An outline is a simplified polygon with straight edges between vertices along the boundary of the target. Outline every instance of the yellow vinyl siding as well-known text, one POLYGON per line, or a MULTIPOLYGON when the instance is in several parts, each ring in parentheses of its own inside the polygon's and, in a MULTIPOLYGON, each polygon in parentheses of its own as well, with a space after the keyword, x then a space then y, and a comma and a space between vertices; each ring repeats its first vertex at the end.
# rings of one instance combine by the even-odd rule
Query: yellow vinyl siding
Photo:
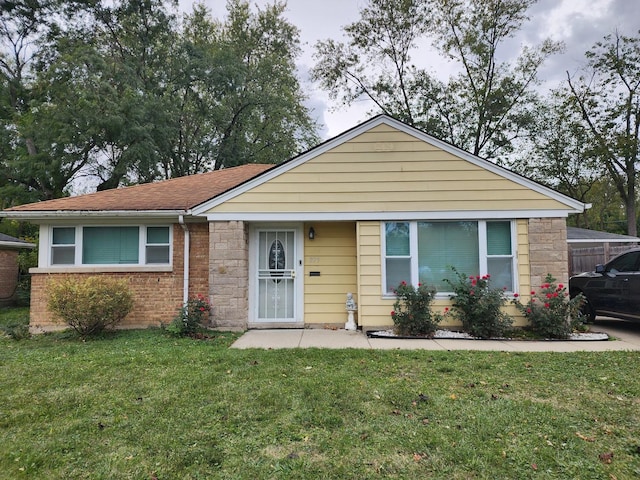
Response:
POLYGON ((345 308, 346 294, 350 291, 357 298, 357 279, 355 222, 315 222, 304 226, 305 242, 304 249, 305 253, 304 274, 304 316, 306 324, 344 324, 347 320, 345 308), (315 231, 315 240, 308 239, 308 231, 312 225, 315 231), (320 276, 310 276, 311 271, 320 272, 320 276))
POLYGON ((358 222, 357 234, 358 238, 359 294, 360 304, 358 318, 359 325, 365 329, 392 324, 390 313, 392 309, 393 301, 382 298, 381 240, 380 222, 373 221, 369 222, 358 222))
POLYGON ((412 136, 386 125, 380 125, 275 177, 213 208, 210 213, 237 212, 323 212, 464 211, 535 210, 566 210, 566 206, 551 198, 438 148, 412 136))
MULTIPOLYGON (((522 300, 526 302, 530 296, 530 292, 532 288, 531 284, 530 273, 529 243, 528 232, 528 223, 527 219, 518 219, 516 223, 516 231, 518 246, 517 255, 517 259, 519 279, 519 293, 522 300)), ((514 317, 514 326, 523 326, 527 323, 524 317, 517 311, 513 305, 506 311, 514 317)))

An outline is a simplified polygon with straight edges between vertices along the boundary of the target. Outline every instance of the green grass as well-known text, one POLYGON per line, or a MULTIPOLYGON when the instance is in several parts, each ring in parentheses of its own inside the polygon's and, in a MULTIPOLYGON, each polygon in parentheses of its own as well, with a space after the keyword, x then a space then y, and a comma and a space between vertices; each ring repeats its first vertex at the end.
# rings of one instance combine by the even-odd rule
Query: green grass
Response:
POLYGON ((0 339, 0 478, 95 479, 240 479, 397 478, 478 479, 577 478, 584 479, 637 478, 640 474, 640 355, 635 352, 575 353, 527 353, 336 350, 233 350, 228 348, 236 336, 225 332, 205 341, 168 337, 158 330, 117 332, 85 343, 68 334, 43 335, 20 341, 0 339), (613 453, 611 464, 601 460, 599 455, 613 453))

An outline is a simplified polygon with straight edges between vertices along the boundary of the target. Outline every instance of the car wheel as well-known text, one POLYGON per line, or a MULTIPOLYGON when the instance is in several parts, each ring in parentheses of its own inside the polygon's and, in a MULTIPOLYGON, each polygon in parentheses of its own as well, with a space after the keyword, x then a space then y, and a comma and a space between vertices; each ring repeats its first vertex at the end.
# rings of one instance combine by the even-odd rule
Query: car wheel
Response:
POLYGON ((596 315, 594 310, 588 299, 588 298, 585 297, 585 301, 581 308, 581 312, 584 319, 585 323, 593 323, 595 320, 596 315))

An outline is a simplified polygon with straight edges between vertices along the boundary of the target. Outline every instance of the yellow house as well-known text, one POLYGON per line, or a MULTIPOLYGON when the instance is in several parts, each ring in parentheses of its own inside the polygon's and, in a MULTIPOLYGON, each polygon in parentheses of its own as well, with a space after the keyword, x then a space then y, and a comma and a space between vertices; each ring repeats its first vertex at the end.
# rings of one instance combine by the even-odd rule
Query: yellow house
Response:
MULTIPOLYGON (((41 225, 40 264, 34 271, 34 298, 37 306, 45 284, 52 274, 106 274, 130 277, 133 288, 155 282, 155 305, 164 305, 162 297, 176 303, 205 289, 214 307, 212 325, 221 328, 292 328, 334 326, 343 327, 347 318, 345 303, 350 292, 357 303, 357 323, 364 331, 392 326, 393 288, 402 281, 431 284, 438 289, 435 307, 442 310, 450 303, 445 278, 452 278, 451 266, 468 275, 491 275, 493 285, 526 297, 550 272, 561 282, 568 281, 566 215, 583 211, 587 205, 434 138, 384 114, 371 119, 309 151, 276 166, 250 166, 111 191, 111 204, 101 195, 109 192, 22 206, 5 211, 3 215, 35 221, 41 225), (86 225, 106 225, 107 233, 123 226, 138 226, 140 254, 132 263, 87 263, 78 250, 87 248, 97 232, 86 225), (150 236, 162 238, 165 264, 149 264, 144 259, 150 236), (67 265, 52 264, 53 255, 67 244, 57 244, 56 233, 75 246, 67 265), (149 204, 140 205, 141 199, 149 197, 149 204), (183 202, 165 200, 173 195, 183 202), (183 198, 174 193, 184 187, 183 198)), ((171 320, 148 312, 142 299, 129 326, 147 325, 171 320)), ((36 306, 31 324, 48 325, 46 309, 36 306)))
MULTIPOLYGON (((358 323, 364 330, 392 325, 390 315, 394 299, 392 289, 402 281, 435 285, 439 291, 437 305, 443 308, 450 303, 443 278, 452 275, 450 265, 467 274, 492 274, 494 286, 505 286, 508 292, 531 292, 549 272, 565 283, 567 278, 566 215, 583 211, 586 205, 436 139, 387 116, 378 116, 226 193, 194 209, 193 215, 205 215, 214 232, 234 221, 238 229, 246 228, 249 252, 248 327, 288 325, 299 326, 345 323, 345 294, 352 291, 358 304, 358 323), (268 273, 268 252, 274 241, 280 238, 290 260, 288 278, 277 283, 268 273)), ((216 269, 212 272, 215 291, 216 269)))

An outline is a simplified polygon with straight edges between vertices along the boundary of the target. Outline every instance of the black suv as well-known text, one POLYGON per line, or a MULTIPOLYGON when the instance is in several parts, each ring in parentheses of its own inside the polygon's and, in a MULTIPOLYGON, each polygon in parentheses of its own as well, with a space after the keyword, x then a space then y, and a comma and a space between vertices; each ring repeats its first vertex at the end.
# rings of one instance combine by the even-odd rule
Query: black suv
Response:
POLYGON ((582 292, 587 299, 583 311, 590 321, 594 320, 596 315, 610 316, 627 320, 640 320, 640 249, 635 249, 624 253, 616 257, 604 265, 597 265, 594 272, 587 272, 571 277, 569 281, 569 290, 572 298, 582 292))

